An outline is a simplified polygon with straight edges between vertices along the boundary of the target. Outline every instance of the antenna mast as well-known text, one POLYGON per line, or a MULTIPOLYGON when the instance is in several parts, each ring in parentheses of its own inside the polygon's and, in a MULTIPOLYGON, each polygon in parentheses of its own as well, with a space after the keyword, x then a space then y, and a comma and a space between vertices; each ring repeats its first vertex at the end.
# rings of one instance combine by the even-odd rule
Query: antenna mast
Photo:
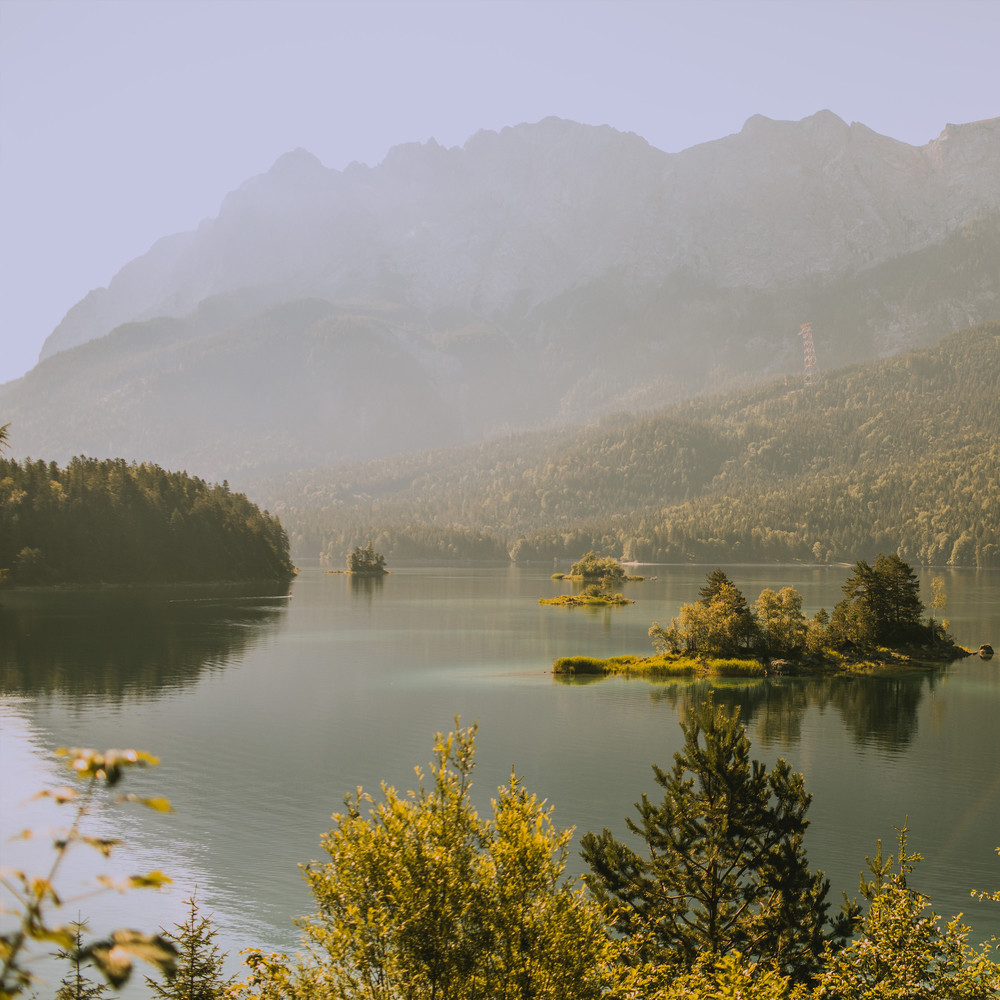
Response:
POLYGON ((803 341, 804 363, 804 386, 808 388, 814 386, 818 380, 818 367, 812 333, 811 322, 801 324, 800 333, 803 341))

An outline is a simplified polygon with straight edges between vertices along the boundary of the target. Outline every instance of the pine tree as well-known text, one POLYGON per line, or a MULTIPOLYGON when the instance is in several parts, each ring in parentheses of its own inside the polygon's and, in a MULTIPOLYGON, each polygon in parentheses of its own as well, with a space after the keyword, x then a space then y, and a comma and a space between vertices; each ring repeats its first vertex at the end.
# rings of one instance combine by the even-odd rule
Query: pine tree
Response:
POLYGON ((700 955, 719 957, 738 951, 746 960, 767 963, 801 981, 815 974, 828 941, 836 946, 849 936, 853 907, 832 922, 827 920, 829 883, 820 872, 809 872, 802 843, 810 797, 805 791, 802 777, 781 760, 769 775, 761 763, 749 760, 750 742, 737 718, 709 701, 689 713, 682 725, 686 740, 669 774, 654 765, 656 780, 666 793, 661 804, 651 803, 645 794, 637 807, 641 821, 626 820, 630 831, 645 840, 650 855, 643 857, 605 831, 600 836, 589 832, 582 840, 582 855, 593 871, 585 879, 599 901, 613 914, 617 931, 647 945, 639 949, 644 959, 692 970, 700 955))
POLYGON ((92 981, 84 973, 82 933, 87 921, 79 920, 73 926, 75 935, 74 946, 71 951, 60 950, 57 957, 68 961, 71 965, 71 970, 61 981, 54 1000, 97 1000, 109 995, 109 989, 105 984, 92 981))
POLYGON ((842 637, 858 644, 917 637, 921 631, 920 620, 923 609, 919 594, 919 583, 911 567, 896 554, 888 556, 879 554, 873 566, 862 560, 856 563, 853 573, 842 587, 845 597, 836 607, 834 617, 835 629, 842 637))
POLYGON ((152 990, 152 996, 174 1000, 222 1000, 235 981, 235 977, 226 978, 222 973, 226 953, 221 953, 215 943, 217 931, 210 918, 201 916, 195 893, 185 903, 189 907, 187 919, 171 931, 163 930, 163 936, 177 947, 176 973, 168 981, 160 982, 147 977, 146 981, 152 990))
POLYGON ((710 604, 713 598, 719 594, 723 587, 727 586, 736 589, 732 581, 722 568, 717 568, 708 574, 706 582, 699 591, 699 600, 706 605, 710 604))

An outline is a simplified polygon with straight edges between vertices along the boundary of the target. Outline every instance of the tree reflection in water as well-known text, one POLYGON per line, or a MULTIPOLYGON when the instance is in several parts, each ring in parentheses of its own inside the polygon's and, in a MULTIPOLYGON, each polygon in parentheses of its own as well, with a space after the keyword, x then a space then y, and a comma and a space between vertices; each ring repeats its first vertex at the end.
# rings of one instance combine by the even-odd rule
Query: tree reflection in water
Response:
POLYGON ((164 689, 185 686, 196 681, 204 670, 220 669, 281 626, 289 597, 287 584, 218 587, 5 592, 0 599, 0 688, 7 694, 63 694, 101 697, 115 703, 125 697, 153 698, 164 689))
MULTIPOLYGON (((754 742, 762 747, 789 745, 801 741, 803 720, 809 708, 834 709, 841 715, 845 727, 858 745, 870 745, 892 751, 901 751, 908 746, 916 732, 918 708, 926 692, 931 692, 938 682, 938 673, 863 675, 852 674, 754 680, 718 678, 639 680, 629 682, 649 684, 651 701, 668 703, 678 714, 702 703, 711 689, 717 703, 732 709, 738 706, 743 724, 754 727, 754 742)), ((601 681, 603 677, 574 679, 570 683, 601 681)))

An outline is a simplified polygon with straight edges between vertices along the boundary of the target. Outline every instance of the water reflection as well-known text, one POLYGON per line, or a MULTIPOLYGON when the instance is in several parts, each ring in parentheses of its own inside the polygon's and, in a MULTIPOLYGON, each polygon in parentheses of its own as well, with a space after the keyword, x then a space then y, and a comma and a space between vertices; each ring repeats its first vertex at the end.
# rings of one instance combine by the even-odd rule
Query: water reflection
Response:
POLYGON ((160 690, 192 684, 205 669, 218 669, 279 628, 289 601, 288 586, 244 586, 92 591, 11 591, 0 594, 0 691, 9 694, 61 694, 100 696, 114 702, 125 697, 154 697, 160 690))
POLYGON ((375 575, 366 575, 348 574, 349 588, 352 596, 370 598, 382 591, 385 580, 385 574, 375 575))
MULTIPOLYGON (((938 673, 918 675, 843 675, 753 680, 730 678, 669 678, 629 681, 649 684, 650 701, 666 703, 678 714, 697 706, 713 691, 716 702, 732 710, 738 707, 743 724, 755 727, 755 742, 764 747, 793 745, 801 739, 803 721, 809 708, 836 709, 856 745, 872 746, 892 752, 904 751, 916 734, 919 707, 925 693, 932 692, 938 681, 938 673)), ((602 677, 553 675, 560 683, 573 685, 600 682, 602 677)))

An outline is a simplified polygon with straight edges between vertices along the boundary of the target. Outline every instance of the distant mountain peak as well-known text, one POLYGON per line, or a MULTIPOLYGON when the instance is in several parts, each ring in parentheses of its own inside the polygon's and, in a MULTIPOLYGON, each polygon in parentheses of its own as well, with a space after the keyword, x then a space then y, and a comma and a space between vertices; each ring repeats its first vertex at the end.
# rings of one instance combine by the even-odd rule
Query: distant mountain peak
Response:
POLYGON ((799 121, 773 119, 761 114, 754 115, 747 119, 740 134, 760 140, 765 140, 777 137, 794 137, 807 141, 810 137, 820 133, 842 137, 846 137, 849 131, 849 127, 846 122, 832 111, 824 109, 799 121))
POLYGON ((302 147, 297 148, 278 157, 268 172, 273 175, 283 177, 288 177, 321 171, 326 172, 327 169, 315 155, 302 147))

